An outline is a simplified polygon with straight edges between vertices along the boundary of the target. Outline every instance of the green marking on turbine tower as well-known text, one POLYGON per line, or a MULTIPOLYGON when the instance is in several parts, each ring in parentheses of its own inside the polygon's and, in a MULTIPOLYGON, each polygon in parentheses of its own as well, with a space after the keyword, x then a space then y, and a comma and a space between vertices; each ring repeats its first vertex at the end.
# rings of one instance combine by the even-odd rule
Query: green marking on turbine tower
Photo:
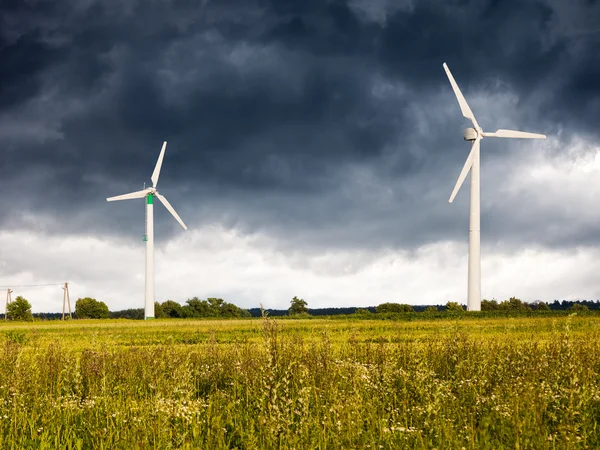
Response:
POLYGON ((152 194, 148 194, 147 199, 147 204, 152 205, 153 203, 153 196, 152 194))

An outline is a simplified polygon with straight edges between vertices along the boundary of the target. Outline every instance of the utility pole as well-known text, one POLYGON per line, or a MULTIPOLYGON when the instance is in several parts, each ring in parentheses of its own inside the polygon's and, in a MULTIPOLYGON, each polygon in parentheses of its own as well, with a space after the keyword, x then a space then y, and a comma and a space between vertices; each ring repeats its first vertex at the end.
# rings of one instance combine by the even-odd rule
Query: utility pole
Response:
POLYGON ((64 292, 63 297, 63 304, 62 319, 64 322, 65 318, 65 308, 67 302, 68 306, 69 318, 72 319, 72 314, 71 309, 69 292, 68 287, 68 282, 65 282, 63 288, 62 288, 64 292))
POLYGON ((8 304, 12 302, 11 293, 13 292, 9 287, 7 290, 6 304, 5 307, 5 320, 7 320, 8 312, 8 304))

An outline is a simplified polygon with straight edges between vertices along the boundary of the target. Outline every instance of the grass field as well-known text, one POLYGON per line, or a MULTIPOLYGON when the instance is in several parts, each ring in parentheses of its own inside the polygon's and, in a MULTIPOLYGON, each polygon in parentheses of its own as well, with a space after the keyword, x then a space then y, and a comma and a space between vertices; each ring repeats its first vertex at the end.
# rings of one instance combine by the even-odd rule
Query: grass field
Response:
POLYGON ((404 321, 313 319, 303 320, 160 321, 89 321, 18 323, 0 323, 0 448, 67 448, 122 449, 145 448, 255 449, 270 448, 321 449, 330 448, 545 449, 600 448, 600 316, 575 316, 547 318, 448 319, 404 321))

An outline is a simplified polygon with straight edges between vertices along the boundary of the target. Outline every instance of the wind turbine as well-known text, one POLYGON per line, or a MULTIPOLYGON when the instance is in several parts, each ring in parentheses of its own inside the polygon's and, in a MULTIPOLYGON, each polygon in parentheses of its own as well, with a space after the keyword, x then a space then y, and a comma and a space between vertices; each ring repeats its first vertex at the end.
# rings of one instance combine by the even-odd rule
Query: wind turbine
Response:
POLYGON ((151 177, 153 185, 143 190, 108 198, 107 201, 114 201, 145 198, 146 218, 146 233, 145 237, 146 243, 146 262, 145 285, 145 319, 150 319, 154 318, 154 237, 153 214, 153 200, 156 196, 160 201, 186 231, 187 227, 165 197, 160 194, 156 189, 167 143, 166 140, 163 145, 154 170, 151 177))
POLYGON ((471 120, 473 128, 464 129, 464 140, 472 142, 471 151, 465 163, 449 200, 451 204, 471 169, 470 204, 469 249, 468 276, 468 302, 467 309, 471 311, 481 311, 481 280, 480 257, 480 142, 485 137, 518 138, 545 139, 545 135, 519 131, 499 129, 495 132, 484 132, 477 122, 474 115, 461 92, 447 65, 442 63, 459 103, 463 116, 471 120))

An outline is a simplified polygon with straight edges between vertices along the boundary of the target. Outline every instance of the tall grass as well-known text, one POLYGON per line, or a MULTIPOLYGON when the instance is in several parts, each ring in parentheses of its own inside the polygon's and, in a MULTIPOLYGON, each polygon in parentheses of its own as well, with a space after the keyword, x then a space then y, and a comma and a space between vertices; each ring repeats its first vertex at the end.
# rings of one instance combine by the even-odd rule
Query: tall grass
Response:
POLYGON ((482 321, 463 327, 453 322, 380 328, 382 323, 355 326, 328 321, 284 322, 267 319, 227 325, 226 339, 215 324, 198 323, 181 332, 172 324, 131 325, 107 322, 95 329, 60 327, 41 329, 7 328, 0 344, 0 448, 136 449, 141 448, 261 449, 266 448, 338 448, 539 449, 600 447, 600 319, 594 318, 528 319, 524 322, 482 321), (66 330, 79 337, 77 345, 58 336, 66 330), (245 332, 236 336, 236 325, 245 332), (131 339, 141 333, 145 339, 131 339))

